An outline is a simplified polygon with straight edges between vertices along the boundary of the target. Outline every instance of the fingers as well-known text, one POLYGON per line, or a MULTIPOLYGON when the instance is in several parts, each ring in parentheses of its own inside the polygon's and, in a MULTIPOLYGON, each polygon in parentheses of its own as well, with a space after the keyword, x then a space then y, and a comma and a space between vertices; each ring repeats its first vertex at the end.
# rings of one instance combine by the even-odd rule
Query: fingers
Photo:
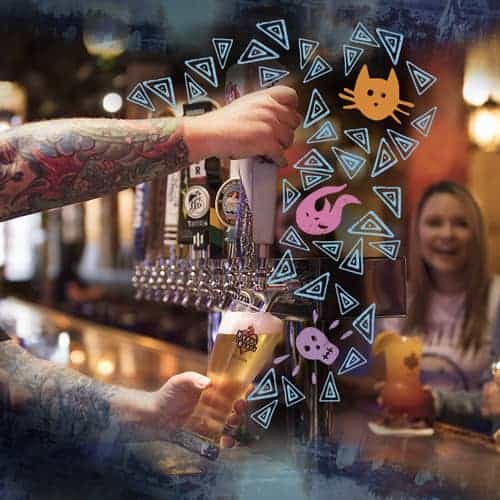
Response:
POLYGON ((176 390, 185 390, 189 391, 193 389, 202 390, 206 389, 210 384, 210 379, 204 375, 194 372, 185 372, 174 376, 169 379, 168 383, 174 386, 176 390))
POLYGON ((277 85, 265 90, 274 99, 279 103, 296 109, 298 106, 298 96, 295 90, 288 86, 281 85, 277 85))

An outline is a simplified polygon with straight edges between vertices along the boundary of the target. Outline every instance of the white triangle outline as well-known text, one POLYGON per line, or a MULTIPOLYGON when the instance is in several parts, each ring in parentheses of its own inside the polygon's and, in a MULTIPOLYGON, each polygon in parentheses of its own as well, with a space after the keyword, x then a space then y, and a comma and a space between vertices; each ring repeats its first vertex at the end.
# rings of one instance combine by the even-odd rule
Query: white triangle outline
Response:
POLYGON ((390 210, 397 218, 401 218, 402 214, 402 191, 401 187, 397 186, 373 186, 372 189, 376 195, 390 210), (387 198, 387 192, 394 193, 395 197, 395 202, 393 202, 387 198))
POLYGON ((392 129, 387 129, 387 132, 392 142, 404 160, 408 160, 418 147, 420 145, 420 141, 411 137, 405 135, 392 129), (399 141, 401 141, 409 144, 410 146, 409 150, 405 150, 402 145, 399 141))
POLYGON ((340 240, 315 240, 311 243, 323 253, 336 262, 340 259, 342 250, 343 248, 344 242, 340 240), (329 243, 336 243, 338 247, 337 254, 330 253, 330 250, 323 248, 329 243))
POLYGON ((313 148, 308 151, 294 164, 293 168, 300 170, 304 169, 310 171, 315 170, 327 173, 334 173, 334 169, 328 161, 324 157, 317 148, 313 148), (319 166, 314 167, 306 166, 305 165, 306 162, 310 161, 311 158, 317 160, 319 165, 323 165, 321 167, 319 166))
POLYGON ((270 85, 284 78, 290 74, 290 72, 286 70, 279 69, 263 66, 259 66, 258 68, 260 87, 265 87, 270 85), (269 74, 274 75, 269 79, 264 76, 266 72, 269 74))
POLYGON ((262 22, 257 23, 256 26, 261 32, 268 36, 282 47, 287 50, 291 49, 290 48, 288 33, 286 23, 284 19, 275 20, 262 22), (282 35, 280 36, 274 31, 272 31, 274 27, 278 28, 278 32, 282 35))
POLYGON ((401 243, 401 240, 386 240, 388 241, 373 242, 369 242, 369 246, 376 249, 378 251, 383 255, 393 261, 397 260, 400 247, 401 243), (393 251, 392 252, 386 249, 387 246, 392 247, 393 251))
POLYGON ((229 54, 232 48, 235 39, 223 38, 212 38, 212 43, 220 68, 224 69, 229 57, 229 54), (221 52, 220 45, 224 44, 226 48, 225 47, 225 52, 221 52))
POLYGON ((358 62, 364 52, 364 49, 346 44, 343 45, 344 69, 344 73, 347 77, 352 71, 358 62), (349 60, 348 54, 353 54, 355 58, 349 60))
POLYGON ((299 52, 299 64, 300 70, 303 70, 314 53, 320 45, 318 41, 302 38, 298 38, 299 52), (309 45, 312 47, 307 55, 304 52, 304 46, 309 45))
POLYGON ((247 46, 243 52, 240 56, 237 62, 239 64, 249 64, 269 60, 277 59, 281 56, 278 53, 266 45, 254 38, 249 42, 247 46), (262 55, 257 56, 251 55, 257 51, 262 55))
POLYGON ((360 302, 340 285, 336 282, 334 286, 335 290, 340 314, 343 316, 359 306, 360 302), (343 296, 351 305, 344 308, 344 302, 342 299, 343 296))
POLYGON ((337 374, 340 375, 347 373, 360 367, 367 364, 367 359, 352 345, 346 356, 337 374))
POLYGON ((318 169, 300 169, 300 174, 302 185, 304 191, 308 191, 312 189, 322 183, 327 181, 332 178, 332 174, 324 172, 318 169))
POLYGON ((302 193, 293 185, 285 178, 283 178, 282 183, 282 213, 286 213, 300 198, 302 193), (291 193, 289 192, 293 193, 293 197, 287 202, 287 193, 291 193))
POLYGON ((351 180, 357 175, 366 163, 366 159, 358 155, 343 150, 337 147, 331 147, 332 151, 337 159, 341 165, 346 174, 349 178, 351 180), (346 158, 355 161, 357 164, 354 170, 351 169, 350 165, 346 163, 346 158))
POLYGON ((277 399, 267 404, 250 414, 250 418, 257 424, 263 428, 267 430, 268 429, 275 412, 276 408, 278 404, 278 400, 277 399), (265 415, 262 422, 260 419, 264 415, 265 415))
POLYGON ((185 84, 188 101, 188 103, 192 103, 198 99, 208 96, 208 94, 204 88, 196 82, 190 74, 185 72, 184 74, 185 84), (197 95, 194 95, 192 89, 197 90, 195 91, 201 92, 197 95))
POLYGON ((333 71, 332 67, 321 55, 316 55, 302 83, 305 84, 322 77, 327 74, 333 71))
POLYGON ((368 154, 371 154, 371 147, 368 129, 366 128, 362 128, 348 129, 344 130, 344 134, 365 152, 368 154), (364 140, 362 140, 356 136, 360 134, 363 136, 364 140))
POLYGON ((411 78, 415 89, 418 95, 420 96, 427 92, 437 81, 437 77, 426 71, 422 68, 411 62, 407 60, 406 65, 411 78), (419 74, 425 77, 426 82, 423 86, 417 80, 417 76, 419 74))
POLYGON ((372 303, 353 320, 352 325, 365 340, 371 345, 374 340, 375 326, 376 304, 372 303), (367 319, 369 323, 368 326, 368 331, 364 328, 363 324, 367 319))
POLYGON ((351 225, 348 229, 348 233, 357 235, 366 236, 372 236, 388 238, 394 238, 394 235, 392 231, 372 209, 363 216, 357 221, 351 225), (372 223, 377 229, 372 230, 370 229, 357 229, 357 226, 362 226, 368 223, 372 223))
POLYGON ((283 255, 266 282, 270 285, 285 283, 297 277, 297 273, 291 250, 288 249, 283 255), (288 274, 283 274, 283 268, 286 264, 290 267, 288 274))
POLYGON ((325 299, 330 279, 330 272, 327 272, 312 280, 298 289, 294 291, 294 295, 304 298, 313 300, 322 301, 325 299), (314 291, 317 286, 320 286, 320 292, 322 293, 317 293, 314 291))
POLYGON ((294 384, 286 377, 282 375, 282 384, 283 390, 285 397, 285 404, 287 408, 295 405, 306 399, 305 394, 294 384), (299 398, 292 400, 289 398, 289 390, 292 390, 299 398))
POLYGON ((333 372, 329 371, 328 375, 323 385, 320 395, 319 402, 324 403, 335 403, 341 401, 340 394, 336 385, 334 377, 333 372), (334 396, 332 397, 327 393, 333 392, 334 396))
POLYGON ((306 251, 310 250, 309 246, 303 240, 295 227, 292 225, 287 228, 287 229, 280 238, 279 243, 284 246, 288 246, 292 248, 301 250, 306 251), (290 237, 290 234, 294 236, 299 240, 299 244, 297 245, 286 240, 290 237))
POLYGON ((376 39, 369 31, 362 22, 358 22, 358 23, 352 33, 350 39, 351 42, 378 48, 380 46, 376 39), (363 39, 355 38, 359 32, 364 33, 369 40, 363 39))
POLYGON ((306 142, 308 144, 320 143, 338 140, 338 135, 334 126, 331 121, 327 120, 321 126, 306 142))
POLYGON ((303 126, 304 129, 316 123, 327 116, 331 113, 331 111, 321 93, 315 88, 312 92, 309 102, 305 120, 303 126), (319 105, 322 111, 318 114, 313 115, 314 107, 317 105, 319 105))
POLYGON ((383 136, 380 141, 378 146, 376 158, 371 172, 371 177, 373 178, 378 176, 390 169, 398 163, 398 158, 387 141, 383 136), (382 155, 385 153, 391 158, 389 162, 385 162, 385 165, 381 166, 382 160, 382 155))
POLYGON ((436 105, 411 121, 411 125, 420 133, 425 137, 428 137, 433 124, 436 113, 438 109, 436 105), (422 126, 419 122, 423 119, 426 119, 427 121, 426 125, 422 126))
POLYGON ((364 273, 364 266, 363 243, 363 238, 359 238, 357 242, 353 246, 349 252, 344 258, 339 266, 339 269, 348 272, 362 276, 364 273), (352 266, 350 261, 354 258, 359 259, 359 265, 357 268, 352 266))
POLYGON ((144 81, 144 86, 161 99, 172 107, 176 108, 176 100, 172 77, 169 76, 167 77, 144 81), (157 87, 163 83, 167 85, 168 92, 164 92, 160 91, 157 87))
POLYGON ((141 82, 136 84, 133 88, 129 93, 126 99, 130 102, 148 110, 149 111, 154 112, 155 108, 144 87, 141 82), (144 100, 135 98, 138 93, 144 100))
POLYGON ((386 29, 376 28, 376 30, 378 37, 389 56, 394 66, 398 64, 402 48, 404 39, 404 35, 400 33, 394 32, 386 29), (396 51, 389 43, 388 39, 392 39, 396 40, 397 44, 396 51))
POLYGON ((263 376, 257 385, 252 391, 246 399, 250 401, 254 401, 273 398, 278 397, 278 390, 276 372, 275 368, 270 368, 263 376), (264 392, 263 394, 259 394, 264 390, 264 386, 269 383, 270 383, 272 391, 270 392, 264 392))
POLYGON ((219 84, 214 60, 212 56, 208 56, 206 57, 186 60, 184 61, 185 65, 206 81, 212 85, 213 87, 217 88, 219 84))

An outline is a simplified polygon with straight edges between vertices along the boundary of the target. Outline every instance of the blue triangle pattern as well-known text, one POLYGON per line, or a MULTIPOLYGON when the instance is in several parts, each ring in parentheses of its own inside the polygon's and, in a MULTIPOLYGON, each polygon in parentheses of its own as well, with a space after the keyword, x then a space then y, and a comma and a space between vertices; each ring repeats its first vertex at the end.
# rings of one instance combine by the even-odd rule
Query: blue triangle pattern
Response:
POLYGON ((313 245, 317 247, 321 251, 329 257, 333 259, 334 261, 338 261, 340 257, 343 246, 343 241, 337 240, 332 240, 328 241, 322 240, 316 240, 312 241, 313 245))
POLYGON ((410 61, 406 61, 406 65, 415 88, 419 96, 423 94, 428 91, 431 86, 437 81, 436 77, 430 73, 424 70, 410 61))
POLYGON ((377 28, 376 31, 379 38, 381 42, 388 54, 394 66, 397 66, 399 59, 403 43, 404 37, 402 34, 379 28, 377 28))
POLYGON ((287 250, 281 258, 269 277, 267 281, 268 285, 274 285, 287 282, 297 277, 297 273, 296 269, 291 252, 291 250, 287 250))
POLYGON ((170 77, 161 78, 152 80, 148 80, 144 82, 144 86, 165 102, 171 106, 176 108, 176 101, 172 78, 170 77))
POLYGON ((389 238, 393 238, 394 234, 391 230, 374 211, 370 211, 348 228, 348 233, 365 236, 375 236, 389 238))
POLYGON ((429 134, 438 108, 434 106, 424 113, 411 121, 411 125, 426 138, 429 134))
POLYGON ((367 364, 367 360, 356 348, 352 346, 348 352, 337 374, 340 375, 347 373, 356 369, 363 365, 367 364))
POLYGON ((364 49, 344 44, 343 47, 344 65, 344 69, 345 77, 349 75, 356 65, 364 51, 364 49))
POLYGON ((330 371, 326 379, 320 394, 319 402, 324 403, 333 403, 340 402, 340 395, 336 385, 334 377, 332 372, 330 371))
POLYGON ((254 401, 273 398, 278 397, 278 392, 276 374, 275 368, 270 368, 265 374, 247 398, 250 401, 254 401))
POLYGON ((406 160, 411 157, 411 156, 418 146, 421 143, 417 140, 400 133, 392 129, 386 129, 393 143, 404 160, 406 160))
POLYGON ((337 140, 338 136, 334 126, 330 121, 325 121, 317 131, 308 139, 307 139, 306 143, 310 144, 314 143, 318 143, 337 140))
POLYGON ((352 323, 352 325, 369 344, 373 344, 375 328, 375 323, 376 305, 373 303, 364 310, 352 323))
POLYGON ((250 418, 256 423, 260 426, 267 430, 268 429, 275 412, 279 400, 274 400, 250 414, 250 418))
POLYGON ((233 39, 225 38, 213 38, 212 42, 215 52, 217 59, 221 68, 224 69, 228 59, 230 51, 233 45, 234 41, 233 39))
POLYGON ((398 159, 390 146, 384 137, 382 137, 379 144, 377 152, 376 159, 371 172, 371 178, 376 177, 380 175, 398 163, 398 159))
POLYGON ((328 173, 333 173, 334 171, 333 167, 330 164, 316 148, 312 148, 295 163, 293 167, 296 169, 305 169, 309 171, 316 170, 328 173))
POLYGON ((296 249, 304 251, 309 251, 310 249, 293 226, 289 226, 289 227, 282 236, 280 240, 279 239, 279 244, 286 246, 289 246, 296 249))
POLYGON ((330 273, 326 272, 315 279, 307 283, 295 291, 294 295, 304 298, 313 300, 318 301, 322 301, 325 299, 327 291, 330 278, 330 273))
POLYGON ((302 38, 298 38, 299 52, 299 66, 301 71, 305 66, 319 45, 318 41, 302 38))
POLYGON ((317 89, 313 89, 308 105, 306 116, 304 121, 303 128, 307 128, 312 125, 329 115, 331 111, 326 102, 321 94, 317 89))
POLYGON ((353 32, 350 39, 351 42, 366 45, 373 47, 379 47, 380 45, 374 37, 368 30, 363 23, 359 22, 358 23, 353 32))
POLYGON ((310 170, 301 170, 300 173, 302 184, 304 191, 307 191, 328 180, 331 179, 332 175, 327 173, 316 170, 308 171, 310 170))
POLYGON ((218 88, 218 79, 214 61, 213 57, 209 56, 195 59, 186 60, 185 63, 189 68, 212 85, 214 87, 218 88))
POLYGON ((286 50, 290 49, 287 27, 284 19, 278 19, 280 20, 275 20, 257 23, 256 25, 259 30, 268 36, 286 50))
POLYGON ((347 292, 342 286, 335 282, 335 290, 340 313, 344 315, 348 313, 357 307, 361 303, 357 299, 347 292))
POLYGON ((309 69, 302 83, 304 84, 317 79, 333 71, 333 69, 329 63, 321 56, 317 55, 314 59, 312 64, 309 69))
POLYGON ((286 179, 282 179, 282 198, 283 202, 282 209, 282 213, 286 213, 301 197, 301 192, 286 179))
POLYGON ((370 242, 369 245, 379 251, 385 256, 392 260, 396 260, 400 249, 401 241, 399 240, 386 240, 388 241, 374 242, 370 242))
POLYGON ((152 102, 144 88, 143 83, 138 83, 129 93, 126 99, 130 102, 146 109, 154 113, 155 109, 152 102))
POLYGON ((208 95, 205 89, 198 84, 188 73, 184 73, 185 81, 185 85, 189 104, 202 97, 206 97, 208 95))
POLYGON ((344 170, 347 176, 352 180, 359 172, 362 168, 366 162, 366 159, 360 156, 353 153, 347 152, 337 147, 333 147, 332 151, 344 170))
POLYGON ((240 56, 238 60, 238 64, 246 64, 268 60, 277 59, 281 56, 275 51, 261 42, 254 38, 249 43, 243 52, 240 56))
POLYGON ((360 238, 345 257, 339 266, 339 269, 345 271, 360 275, 364 274, 363 244, 363 239, 360 238))
POLYGON ((373 186, 372 189, 377 196, 390 210, 397 218, 401 218, 402 214, 402 192, 401 187, 397 186, 373 186))
POLYGON ((304 393, 298 388, 289 380, 284 376, 282 376, 282 382, 283 390, 285 397, 285 403, 287 408, 295 405, 306 399, 304 393))
POLYGON ((269 86, 282 79, 291 73, 286 70, 279 69, 263 66, 259 66, 258 70, 259 76, 260 86, 263 87, 269 86))
POLYGON ((369 135, 367 128, 357 128, 351 129, 344 130, 344 134, 368 154, 372 153, 371 152, 371 147, 369 135))

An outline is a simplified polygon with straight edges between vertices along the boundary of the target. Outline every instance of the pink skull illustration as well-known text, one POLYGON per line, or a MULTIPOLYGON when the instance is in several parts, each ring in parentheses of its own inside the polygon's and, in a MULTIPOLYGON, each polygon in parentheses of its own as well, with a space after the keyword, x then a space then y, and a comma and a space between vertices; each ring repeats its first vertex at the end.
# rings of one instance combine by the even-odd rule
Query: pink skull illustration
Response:
POLYGON ((318 360, 327 365, 332 365, 339 355, 339 349, 329 341, 325 334, 316 328, 312 327, 308 327, 300 332, 296 339, 296 347, 303 358, 310 360, 318 360))
POLYGON ((354 196, 347 194, 340 195, 332 205, 327 197, 332 194, 337 193, 345 189, 347 185, 345 184, 340 186, 328 186, 321 188, 307 196, 298 206, 296 212, 296 219, 298 227, 307 234, 312 235, 322 235, 327 234, 335 230, 341 224, 342 210, 348 204, 361 204, 360 200, 354 196))

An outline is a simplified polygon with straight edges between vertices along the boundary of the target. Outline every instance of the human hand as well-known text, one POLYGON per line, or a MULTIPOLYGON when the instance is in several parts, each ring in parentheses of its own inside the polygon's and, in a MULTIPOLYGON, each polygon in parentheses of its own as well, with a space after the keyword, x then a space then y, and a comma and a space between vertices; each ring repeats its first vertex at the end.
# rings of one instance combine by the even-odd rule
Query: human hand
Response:
POLYGON ((485 384, 482 392, 483 402, 481 410, 482 415, 486 417, 495 417, 500 416, 500 383, 496 379, 485 384))
MULTIPOLYGON (((172 377, 163 385, 161 389, 153 394, 153 412, 156 425, 163 429, 168 433, 182 426, 193 411, 203 390, 209 387, 210 383, 210 378, 194 372, 185 372, 172 377)), ((235 445, 235 440, 232 431, 236 429, 241 425, 243 416, 246 410, 246 401, 240 400, 235 402, 232 413, 228 418, 226 425, 228 434, 221 437, 221 447, 228 448, 235 445)))
POLYGON ((203 115, 184 118, 184 139, 189 149, 189 160, 193 162, 203 158, 214 156, 234 159, 258 156, 268 156, 279 166, 287 165, 284 151, 293 144, 295 130, 301 122, 301 117, 297 111, 298 97, 293 88, 279 85, 248 94, 217 110, 203 115))

